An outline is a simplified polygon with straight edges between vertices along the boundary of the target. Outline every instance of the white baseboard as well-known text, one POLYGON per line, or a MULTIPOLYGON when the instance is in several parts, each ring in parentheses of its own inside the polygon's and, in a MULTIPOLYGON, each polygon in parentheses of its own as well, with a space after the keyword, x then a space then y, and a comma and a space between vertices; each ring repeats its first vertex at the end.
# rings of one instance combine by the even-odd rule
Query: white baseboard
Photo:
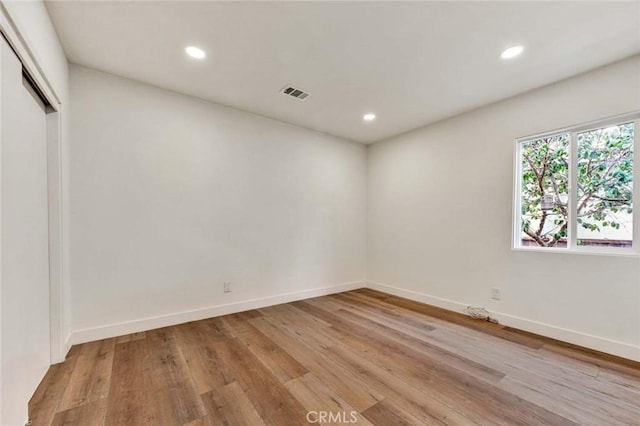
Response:
POLYGON ((492 312, 492 316, 502 324, 515 328, 576 345, 596 350, 628 359, 636 361, 640 361, 640 347, 598 336, 567 329, 507 314, 492 312))
POLYGON ((463 311, 468 305, 451 300, 433 296, 418 292, 375 282, 371 282, 367 282, 367 287, 376 290, 386 293, 431 305, 459 313, 463 313, 463 311))
MULTIPOLYGON (((343 292, 365 287, 456 312, 462 313, 467 304, 414 291, 375 282, 358 281, 334 286, 318 288, 254 299, 177 313, 130 321, 74 331, 66 341, 64 349, 66 354, 72 345, 144 331, 234 313, 331 294, 343 292)), ((640 347, 634 345, 559 327, 507 314, 492 311, 492 316, 498 320, 501 324, 547 337, 640 362, 640 347)))
POLYGON ((193 310, 130 321, 123 322, 73 331, 65 344, 66 351, 73 345, 108 338, 165 327, 198 320, 281 304, 331 294, 338 293, 365 287, 366 281, 358 281, 349 283, 300 291, 214 306, 193 310))
MULTIPOLYGON (((563 328, 507 314, 492 311, 492 316, 504 325, 554 339, 629 359, 640 362, 640 347, 626 343, 563 328)), ((457 312, 462 312, 468 305, 466 304, 388 285, 375 282, 367 282, 367 287, 372 289, 457 312)))
POLYGON ((64 343, 63 350, 63 357, 67 358, 66 357, 67 355, 72 346, 72 334, 68 334, 67 338, 64 343))

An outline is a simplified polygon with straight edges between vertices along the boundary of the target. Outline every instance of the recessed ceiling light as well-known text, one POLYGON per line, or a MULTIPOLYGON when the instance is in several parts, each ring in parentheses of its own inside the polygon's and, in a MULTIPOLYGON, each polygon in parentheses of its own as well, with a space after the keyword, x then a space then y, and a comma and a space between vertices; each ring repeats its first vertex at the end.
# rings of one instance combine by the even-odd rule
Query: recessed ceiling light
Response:
POLYGON ((373 121, 376 117, 376 115, 372 113, 368 113, 363 115, 363 120, 368 121, 373 121))
POLYGON ((197 47, 193 46, 187 46, 185 50, 188 55, 194 58, 198 59, 202 59, 206 57, 206 53, 201 49, 197 47))
POLYGON ((500 53, 500 57, 503 59, 511 59, 516 57, 522 54, 524 50, 524 47, 520 45, 516 45, 505 49, 500 53))

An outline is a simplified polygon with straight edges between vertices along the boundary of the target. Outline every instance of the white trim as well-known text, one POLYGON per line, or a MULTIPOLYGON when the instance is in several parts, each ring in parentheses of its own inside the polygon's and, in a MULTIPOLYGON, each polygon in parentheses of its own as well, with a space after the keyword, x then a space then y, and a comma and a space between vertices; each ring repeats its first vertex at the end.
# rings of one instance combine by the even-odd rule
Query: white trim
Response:
POLYGON ((578 193, 578 151, 577 132, 570 132, 569 153, 569 157, 568 162, 569 166, 568 173, 568 189, 569 193, 567 209, 568 209, 567 220, 567 248, 570 250, 577 248, 577 234, 578 230, 577 221, 578 193))
MULTIPOLYGON (((348 291, 366 287, 386 293, 456 312, 462 313, 468 304, 415 291, 371 281, 359 281, 333 286, 319 288, 214 306, 171 314, 124 322, 74 331, 65 342, 65 355, 72 345, 170 326, 244 311, 252 309, 257 309, 284 303, 348 291)), ((499 312, 492 312, 492 316, 504 325, 584 347, 593 349, 640 362, 640 347, 609 339, 499 312)))
POLYGON ((64 361, 63 324, 63 272, 62 256, 63 258, 62 233, 62 153, 61 114, 60 110, 47 113, 47 179, 48 213, 49 259, 50 341, 50 363, 53 364, 64 361))
POLYGON ((523 246, 519 247, 512 247, 511 250, 514 251, 533 252, 538 253, 558 253, 570 255, 579 255, 602 256, 609 257, 607 256, 619 257, 636 258, 640 259, 640 254, 634 249, 626 248, 609 248, 587 247, 582 247, 579 249, 575 249, 551 247, 523 246))
MULTIPOLYGON (((491 312, 492 316, 498 320, 501 324, 554 339, 607 353, 640 362, 640 347, 626 343, 559 327, 544 323, 499 312, 491 312)), ((461 313, 468 305, 463 303, 430 295, 423 293, 404 289, 376 282, 368 281, 367 287, 376 290, 412 300, 432 305, 441 308, 461 313)))
POLYGON ((512 181, 513 185, 512 220, 512 238, 511 245, 512 249, 520 248, 520 241, 522 232, 521 217, 521 194, 520 187, 521 189, 522 168, 521 147, 522 145, 517 138, 514 142, 514 165, 513 169, 515 174, 512 181))
POLYGON ((640 346, 635 346, 627 343, 576 331, 539 322, 532 320, 498 312, 492 312, 492 316, 498 320, 501 324, 558 340, 587 348, 593 349, 635 361, 640 361, 640 346))
POLYGON ((3 2, 0 1, 0 30, 5 36, 9 43, 16 53, 20 61, 30 76, 34 79, 34 83, 36 84, 53 108, 57 111, 61 102, 60 98, 53 87, 36 58, 24 33, 17 22, 11 18, 10 14, 3 2))
POLYGON ((68 353, 73 345, 71 340, 72 338, 72 334, 68 335, 64 342, 63 347, 63 359, 61 362, 65 359, 68 353))
POLYGON ((176 313, 117 323, 73 331, 68 342, 72 345, 139 332, 220 316, 255 309, 316 297, 353 290, 365 287, 366 281, 358 281, 332 286, 318 288, 283 294, 219 305, 176 313))
POLYGON ((463 314, 464 309, 468 307, 469 305, 448 299, 438 297, 419 292, 414 291, 376 282, 368 281, 367 284, 367 288, 379 291, 423 303, 463 314))
POLYGON ((633 122, 634 129, 633 130, 634 143, 633 148, 634 149, 633 156, 633 182, 632 203, 633 209, 632 225, 633 227, 632 232, 633 238, 632 247, 634 251, 640 253, 640 215, 636 210, 640 204, 640 143, 636 143, 640 140, 640 117, 633 122))

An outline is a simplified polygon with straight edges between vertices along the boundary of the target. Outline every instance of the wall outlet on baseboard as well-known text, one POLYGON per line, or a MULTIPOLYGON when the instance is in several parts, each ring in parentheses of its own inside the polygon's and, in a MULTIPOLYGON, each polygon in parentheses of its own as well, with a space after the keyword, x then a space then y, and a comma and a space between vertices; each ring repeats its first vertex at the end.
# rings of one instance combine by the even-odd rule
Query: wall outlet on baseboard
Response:
POLYGON ((491 298, 495 300, 500 300, 501 298, 501 292, 500 288, 492 288, 491 291, 491 298))
POLYGON ((231 288, 231 281, 226 281, 223 283, 223 287, 224 293, 230 293, 232 291, 231 288))

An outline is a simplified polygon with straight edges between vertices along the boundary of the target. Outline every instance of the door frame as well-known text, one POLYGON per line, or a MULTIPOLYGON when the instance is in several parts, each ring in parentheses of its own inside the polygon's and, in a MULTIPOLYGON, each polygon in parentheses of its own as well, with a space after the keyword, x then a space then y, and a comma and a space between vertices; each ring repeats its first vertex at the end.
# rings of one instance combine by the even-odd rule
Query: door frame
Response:
MULTIPOLYGON (((63 230, 63 201, 65 196, 63 184, 63 170, 62 127, 63 106, 60 98, 37 59, 21 27, 11 16, 4 3, 0 1, 0 31, 20 60, 24 69, 50 106, 46 117, 47 127, 47 169, 49 264, 50 353, 50 364, 63 362, 70 345, 68 334, 68 320, 63 309, 69 296, 63 289, 68 288, 66 276, 68 269, 68 263, 64 248, 67 246, 67 235, 63 230)), ((2 266, 0 257, 0 272, 2 266)))

